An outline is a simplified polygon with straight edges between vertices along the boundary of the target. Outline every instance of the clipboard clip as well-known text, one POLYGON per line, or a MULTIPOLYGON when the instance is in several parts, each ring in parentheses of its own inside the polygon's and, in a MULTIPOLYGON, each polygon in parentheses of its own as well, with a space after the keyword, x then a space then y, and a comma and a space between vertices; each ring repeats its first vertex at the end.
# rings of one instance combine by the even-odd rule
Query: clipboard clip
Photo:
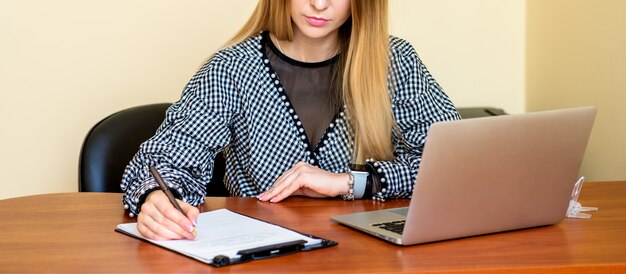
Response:
POLYGON ((241 256, 239 260, 253 260, 284 255, 292 253, 297 252, 303 249, 307 241, 303 240, 297 240, 288 242, 275 244, 266 246, 248 249, 244 250, 240 250, 237 254, 241 256))
POLYGON ((307 241, 303 240, 297 240, 293 241, 269 245, 265 246, 242 250, 238 251, 237 254, 241 257, 232 259, 227 256, 221 255, 215 256, 213 259, 213 265, 218 266, 222 266, 244 262, 253 260, 262 259, 279 256, 285 255, 297 252, 304 250, 307 241))

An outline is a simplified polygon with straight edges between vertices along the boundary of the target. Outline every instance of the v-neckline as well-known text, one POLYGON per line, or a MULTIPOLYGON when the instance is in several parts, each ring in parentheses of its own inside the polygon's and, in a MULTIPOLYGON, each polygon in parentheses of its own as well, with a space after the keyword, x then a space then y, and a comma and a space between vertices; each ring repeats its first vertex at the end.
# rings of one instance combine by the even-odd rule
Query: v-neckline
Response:
MULTIPOLYGON (((318 164, 317 158, 324 149, 328 142, 328 139, 334 136, 336 124, 339 120, 344 118, 344 113, 343 108, 337 111, 330 122, 327 126, 319 141, 315 147, 313 147, 310 140, 307 135, 302 123, 286 92, 284 87, 279 78, 276 72, 272 66, 265 51, 266 44, 271 47, 275 47, 269 38, 269 34, 266 32, 261 35, 260 45, 258 48, 262 55, 266 73, 268 74, 281 100, 285 112, 290 116, 293 123, 298 132, 299 136, 304 146, 305 152, 309 159, 309 163, 314 165, 318 164)), ((273 51, 280 58, 282 53, 273 51)), ((324 62, 328 62, 331 60, 323 61, 324 62)))

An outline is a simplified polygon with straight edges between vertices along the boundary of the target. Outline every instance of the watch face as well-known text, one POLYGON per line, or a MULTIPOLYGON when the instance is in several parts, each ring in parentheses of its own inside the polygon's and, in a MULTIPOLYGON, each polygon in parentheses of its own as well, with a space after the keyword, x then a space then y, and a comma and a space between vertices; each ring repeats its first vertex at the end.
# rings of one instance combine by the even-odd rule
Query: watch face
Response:
POLYGON ((366 171, 355 171, 353 170, 352 172, 356 179, 357 177, 360 178, 364 178, 362 179, 367 180, 367 176, 370 174, 366 171))

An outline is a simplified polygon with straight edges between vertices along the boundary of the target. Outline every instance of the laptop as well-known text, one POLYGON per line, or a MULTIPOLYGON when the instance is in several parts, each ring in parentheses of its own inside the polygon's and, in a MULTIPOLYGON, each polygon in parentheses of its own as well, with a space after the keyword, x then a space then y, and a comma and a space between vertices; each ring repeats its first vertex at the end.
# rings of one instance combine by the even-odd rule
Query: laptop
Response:
POLYGON ((592 107, 575 108, 434 123, 429 130, 409 207, 354 213, 330 217, 336 222, 370 234, 399 245, 410 245, 520 229, 555 224, 564 219, 595 118, 596 108, 592 107))

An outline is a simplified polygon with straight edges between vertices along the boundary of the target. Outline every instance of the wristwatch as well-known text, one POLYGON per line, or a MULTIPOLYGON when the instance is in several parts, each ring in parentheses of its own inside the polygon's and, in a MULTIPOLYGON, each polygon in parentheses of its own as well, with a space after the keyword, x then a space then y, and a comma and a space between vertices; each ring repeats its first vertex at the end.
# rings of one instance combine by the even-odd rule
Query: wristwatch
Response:
MULTIPOLYGON (((354 177, 354 181, 353 190, 354 199, 361 199, 366 198, 367 189, 369 184, 369 173, 366 169, 364 165, 359 165, 353 164, 349 166, 354 177)), ((370 194, 371 192, 371 186, 370 188, 370 194)))

